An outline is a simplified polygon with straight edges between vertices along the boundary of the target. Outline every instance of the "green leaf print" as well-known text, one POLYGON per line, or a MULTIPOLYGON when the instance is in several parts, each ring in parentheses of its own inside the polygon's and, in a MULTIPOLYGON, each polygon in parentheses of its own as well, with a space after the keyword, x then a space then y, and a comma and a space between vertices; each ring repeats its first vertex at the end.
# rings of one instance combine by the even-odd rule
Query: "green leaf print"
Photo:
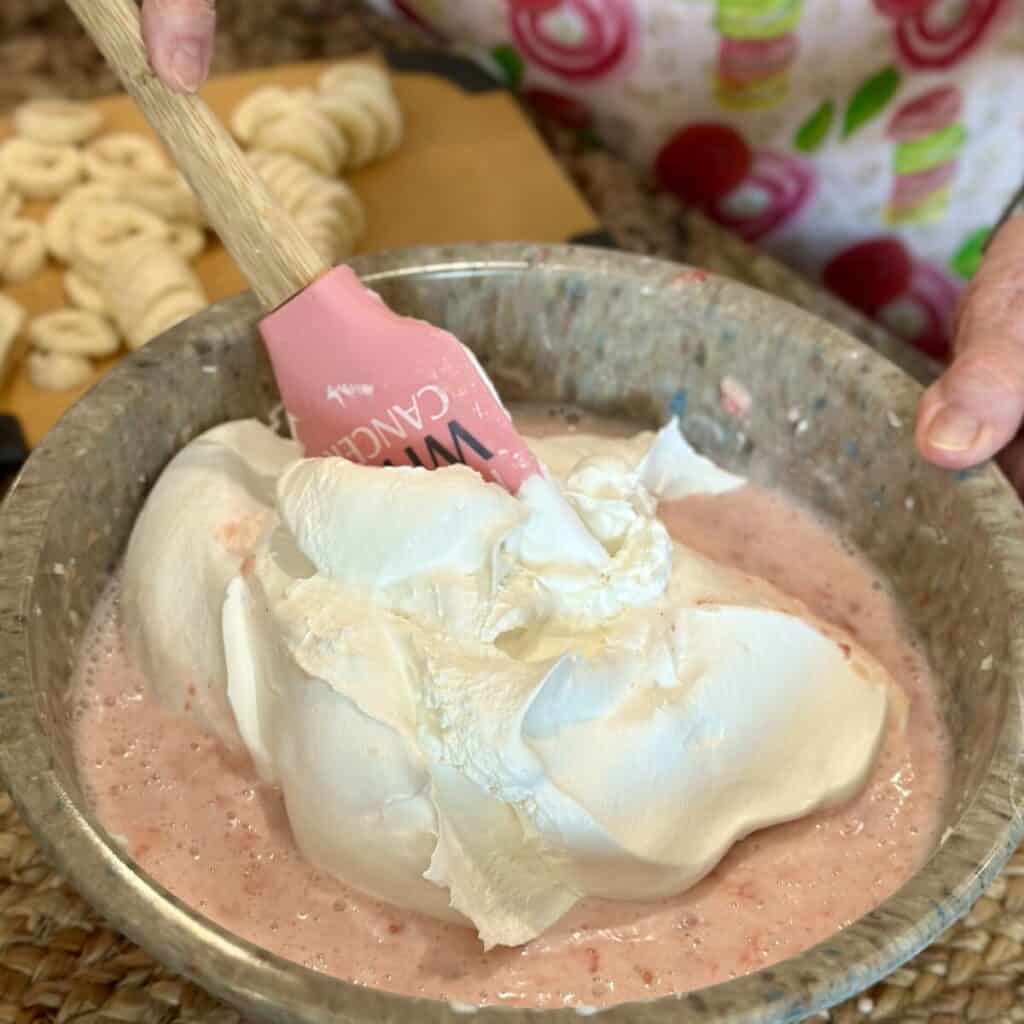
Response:
POLYGON ((897 92, 901 83, 901 75, 897 68, 890 66, 873 75, 862 84, 850 101, 845 114, 842 137, 846 139, 868 122, 878 116, 897 92))
POLYGON ((820 148, 825 141, 833 123, 836 108, 833 100, 827 99, 803 123, 796 132, 794 139, 794 145, 797 150, 806 153, 811 153, 820 148))
POLYGON ((985 246, 992 232, 989 227, 977 230, 967 237, 951 259, 951 266, 954 272, 964 279, 969 280, 977 271, 981 263, 984 252, 985 246))
POLYGON ((516 48, 508 44, 499 44, 492 49, 491 56, 501 68, 505 76, 506 84, 513 90, 518 89, 523 78, 524 62, 516 48))

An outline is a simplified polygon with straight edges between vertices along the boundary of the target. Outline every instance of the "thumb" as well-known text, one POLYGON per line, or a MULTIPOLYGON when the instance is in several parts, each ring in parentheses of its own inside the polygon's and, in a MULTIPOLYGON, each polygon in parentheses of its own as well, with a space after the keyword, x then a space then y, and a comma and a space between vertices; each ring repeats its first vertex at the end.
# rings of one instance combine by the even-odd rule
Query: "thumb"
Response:
POLYGON ((926 391, 918 410, 916 430, 917 446, 924 457, 940 466, 957 469, 972 466, 993 456, 1015 436, 1024 418, 1024 215, 1011 218, 995 237, 978 272, 965 295, 958 318, 955 341, 956 358, 944 375, 926 391))
POLYGON ((215 22, 214 0, 142 0, 142 32, 153 69, 157 75, 167 86, 175 91, 191 93, 197 91, 207 77, 213 53, 215 22))

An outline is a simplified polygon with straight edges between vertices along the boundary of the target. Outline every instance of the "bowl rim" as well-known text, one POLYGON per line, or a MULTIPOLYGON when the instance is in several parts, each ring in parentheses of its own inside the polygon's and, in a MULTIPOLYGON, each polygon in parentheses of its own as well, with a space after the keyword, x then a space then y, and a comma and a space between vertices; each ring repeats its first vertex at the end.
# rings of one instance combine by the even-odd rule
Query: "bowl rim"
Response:
MULTIPOLYGON (((35 610, 29 606, 48 525, 47 513, 62 486, 68 454, 95 444, 105 428, 115 429, 120 402, 139 397, 139 366, 179 358, 187 324, 123 360, 67 412, 27 461, 0 510, 0 658, 5 680, 0 698, 0 771, 22 818, 27 822, 51 863, 101 914, 160 961, 243 1010, 267 1019, 312 1022, 342 1019, 359 1024, 407 1017, 428 1024, 473 1018, 485 1022, 579 1020, 577 1009, 472 1008, 394 994, 347 982, 302 968, 239 938, 185 905, 124 857, 99 825, 78 807, 59 781, 36 697, 27 625, 35 610)), ((875 910, 821 944, 759 972, 696 991, 640 1003, 622 1003, 597 1012, 610 1024, 640 1021, 656 1024, 686 1018, 710 1022, 797 1021, 861 991, 911 958, 965 912, 991 882, 1024 836, 1024 806, 1018 794, 1024 740, 1022 682, 1008 671, 1007 704, 990 766, 974 799, 919 873, 875 910)), ((359 257, 351 265, 369 283, 408 277, 519 272, 541 266, 562 271, 619 276, 650 284, 663 284, 669 275, 692 272, 722 300, 755 300, 776 316, 815 327, 824 348, 876 363, 906 380, 911 403, 920 390, 881 357, 840 330, 778 298, 733 281, 667 261, 577 246, 506 243, 418 247, 359 257)), ((990 466, 959 487, 973 488, 988 531, 997 530, 1001 541, 993 569, 1007 577, 1013 611, 1024 613, 1024 520, 1017 497, 998 471, 990 466)), ((257 319, 256 303, 248 293, 216 304, 200 316, 223 314, 257 319)), ((1024 665, 1024 630, 1014 631, 1011 665, 1024 665)))

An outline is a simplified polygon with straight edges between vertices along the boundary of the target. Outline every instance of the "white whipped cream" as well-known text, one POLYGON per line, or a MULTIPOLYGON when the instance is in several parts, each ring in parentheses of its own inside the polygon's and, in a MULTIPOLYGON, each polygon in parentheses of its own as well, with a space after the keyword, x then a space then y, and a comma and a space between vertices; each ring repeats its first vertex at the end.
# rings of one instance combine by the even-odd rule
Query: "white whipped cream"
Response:
POLYGON ((735 842, 755 829, 843 801, 861 787, 876 753, 892 692, 886 672, 850 639, 765 583, 712 562, 673 542, 656 514, 657 500, 732 490, 744 483, 692 451, 674 421, 657 434, 621 440, 575 435, 532 442, 550 476, 532 478, 515 498, 461 465, 438 470, 364 467, 341 459, 299 459, 296 447, 249 420, 217 427, 183 449, 158 481, 136 525, 126 560, 123 614, 133 652, 162 700, 196 715, 226 743, 244 744, 263 778, 281 787, 295 840, 306 857, 354 886, 402 907, 473 923, 485 946, 522 944, 542 932, 584 896, 646 901, 682 891, 705 875, 735 842))

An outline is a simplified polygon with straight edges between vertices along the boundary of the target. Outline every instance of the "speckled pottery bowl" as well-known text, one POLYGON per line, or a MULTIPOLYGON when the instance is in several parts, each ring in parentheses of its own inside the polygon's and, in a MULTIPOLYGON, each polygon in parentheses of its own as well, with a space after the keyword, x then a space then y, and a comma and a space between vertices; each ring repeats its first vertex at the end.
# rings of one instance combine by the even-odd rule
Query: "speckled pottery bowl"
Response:
MULTIPOLYGON (((746 287, 675 265, 595 250, 504 245, 404 251, 360 259, 356 267, 393 307, 451 328, 475 349, 509 399, 560 400, 653 425, 676 411, 690 440, 729 468, 787 490, 813 507, 884 570, 930 653, 954 745, 953 781, 940 845, 922 871, 877 910, 813 950, 764 971, 696 993, 609 1009, 599 1016, 611 1022, 792 1022, 860 991, 909 958, 965 912, 1000 869, 1024 832, 1019 800, 1024 658, 1024 515, 1008 486, 993 468, 957 477, 926 467, 914 455, 911 430, 919 388, 893 366, 814 317, 746 287), (725 377, 748 389, 753 402, 741 419, 723 407, 720 388, 725 377)), ((0 765, 17 805, 58 867, 105 916, 159 959, 255 1017, 284 1022, 463 1022, 467 1008, 397 996, 316 974, 237 939, 176 900, 119 853, 92 817, 73 766, 68 685, 77 644, 93 608, 116 567, 145 494, 171 456, 196 434, 228 418, 272 415, 279 398, 255 328, 256 304, 246 295, 217 305, 126 360, 71 410, 30 459, 2 510, 0 579, 0 765)), ((577 1011, 481 1009, 475 1017, 494 1022, 579 1020, 577 1011)))

